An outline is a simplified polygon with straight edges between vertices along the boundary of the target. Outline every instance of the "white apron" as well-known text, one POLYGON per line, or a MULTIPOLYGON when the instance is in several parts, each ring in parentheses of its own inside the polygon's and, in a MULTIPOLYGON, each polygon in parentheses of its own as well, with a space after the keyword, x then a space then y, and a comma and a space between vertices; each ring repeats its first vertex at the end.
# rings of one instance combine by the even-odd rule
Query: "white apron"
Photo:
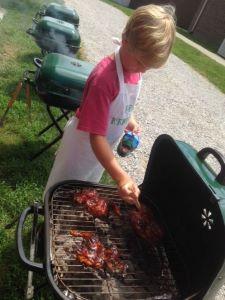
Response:
MULTIPOLYGON (((77 129, 78 119, 74 116, 66 124, 61 144, 58 150, 45 190, 45 192, 52 186, 57 183, 64 180, 78 180, 94 182, 99 182, 103 173, 104 169, 103 167, 97 159, 91 147, 89 133, 77 129)), ((141 79, 138 84, 125 84, 124 79, 123 70, 120 58, 119 47, 115 52, 116 69, 118 76, 120 89, 117 97, 113 101, 110 107, 108 128, 106 138, 112 148, 118 141, 123 133, 128 123, 136 100, 139 94, 141 83, 141 79)))

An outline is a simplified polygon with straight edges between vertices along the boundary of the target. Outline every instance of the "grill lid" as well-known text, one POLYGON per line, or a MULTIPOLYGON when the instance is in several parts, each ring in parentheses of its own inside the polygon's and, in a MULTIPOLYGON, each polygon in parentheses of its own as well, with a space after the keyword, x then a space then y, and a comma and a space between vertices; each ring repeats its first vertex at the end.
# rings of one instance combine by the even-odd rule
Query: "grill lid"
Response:
POLYGON ((44 14, 53 18, 59 19, 69 23, 71 23, 76 26, 80 25, 79 24, 79 17, 75 9, 73 9, 69 7, 55 3, 50 3, 46 9, 44 14))
POLYGON ((33 28, 28 30, 28 33, 34 36, 37 40, 42 40, 43 38, 48 39, 60 44, 65 43, 71 46, 78 47, 80 46, 80 42, 81 42, 79 31, 70 23, 57 19, 47 16, 45 16, 35 23, 34 24, 33 28))
POLYGON ((225 233, 225 189, 222 183, 223 179, 224 163, 221 155, 216 157, 218 159, 222 169, 219 176, 212 171, 207 165, 204 160, 206 155, 215 153, 207 148, 199 152, 184 142, 176 141, 168 135, 161 135, 156 140, 152 148, 151 153, 142 187, 141 197, 144 202, 148 199, 152 199, 160 212, 175 242, 177 248, 183 259, 188 271, 191 282, 191 292, 202 291, 206 292, 210 285, 215 280, 222 285, 222 280, 218 280, 217 277, 224 264, 225 254, 225 245, 224 241, 225 233))
POLYGON ((46 91, 53 92, 61 92, 62 94, 69 95, 71 90, 77 90, 82 92, 84 88, 86 81, 94 66, 90 63, 86 62, 57 53, 50 53, 44 57, 41 67, 38 70, 38 75, 36 80, 46 91))

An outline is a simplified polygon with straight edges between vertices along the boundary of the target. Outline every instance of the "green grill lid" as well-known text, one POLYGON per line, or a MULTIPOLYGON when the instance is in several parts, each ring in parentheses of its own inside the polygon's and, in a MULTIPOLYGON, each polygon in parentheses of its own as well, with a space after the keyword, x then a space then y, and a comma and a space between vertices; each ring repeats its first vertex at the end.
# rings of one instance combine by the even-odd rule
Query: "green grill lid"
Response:
POLYGON ((85 85, 87 79, 94 66, 90 63, 86 62, 57 53, 50 53, 43 58, 42 66, 40 70, 39 79, 48 82, 51 78, 51 81, 57 84, 68 88, 77 89, 82 91, 85 85))
POLYGON ((48 36, 53 39, 57 40, 58 39, 60 43, 64 42, 65 43, 75 46, 79 47, 81 41, 79 32, 78 31, 72 24, 67 22, 50 17, 46 16, 43 17, 43 18, 39 20, 32 31, 33 31, 32 35, 39 39, 43 37, 44 36, 48 36), (64 41, 62 37, 66 39, 64 41))
POLYGON ((46 9, 45 11, 45 15, 54 18, 62 20, 66 22, 71 23, 76 26, 80 25, 79 24, 79 17, 76 11, 73 9, 69 7, 55 3, 50 3, 46 9))

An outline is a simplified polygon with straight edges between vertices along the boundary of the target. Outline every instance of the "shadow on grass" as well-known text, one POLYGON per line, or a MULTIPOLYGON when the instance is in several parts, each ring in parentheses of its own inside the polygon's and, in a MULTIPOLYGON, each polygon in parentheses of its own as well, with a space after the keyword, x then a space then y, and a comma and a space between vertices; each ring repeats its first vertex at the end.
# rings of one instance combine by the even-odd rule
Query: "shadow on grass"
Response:
POLYGON ((26 285, 27 272, 23 269, 21 263, 20 265, 19 259, 17 253, 16 244, 14 239, 12 236, 12 240, 10 240, 6 243, 4 248, 1 252, 1 256, 0 269, 1 269, 0 276, 0 282, 1 300, 19 300, 24 299, 24 289, 26 285))
POLYGON ((41 155, 34 160, 31 161, 31 157, 44 146, 48 143, 39 142, 37 136, 37 141, 31 142, 26 141, 22 143, 14 145, 15 144, 8 144, 0 143, 0 179, 9 185, 13 187, 19 184, 24 182, 25 179, 31 183, 35 183, 37 185, 41 185, 43 186, 46 182, 50 169, 52 163, 54 158, 54 150, 50 148, 41 155))
MULTIPOLYGON (((1 269, 0 276, 0 284, 1 300, 18 300, 25 299, 25 294, 27 283, 28 271, 25 267, 20 260, 15 239, 13 237, 15 228, 9 230, 6 234, 9 238, 5 242, 4 248, 1 252, 1 256, 0 269, 1 269), (11 238, 10 237, 9 232, 13 234, 11 238)), ((51 300, 55 299, 52 291, 47 283, 47 279, 44 272, 42 273, 34 273, 33 282, 35 288, 35 292, 36 298, 33 299, 51 300), (44 285, 41 289, 38 288, 44 285)), ((28 259, 29 259, 29 254, 30 227, 28 227, 23 234, 24 245, 25 249, 24 249, 28 259)), ((44 261, 39 259, 35 259, 35 261, 44 261)))
POLYGON ((29 62, 33 64, 30 69, 35 71, 36 69, 36 67, 34 63, 34 58, 38 58, 43 59, 43 57, 41 53, 41 51, 38 51, 37 49, 37 51, 30 53, 22 55, 18 55, 17 58, 17 62, 21 63, 25 63, 29 62))

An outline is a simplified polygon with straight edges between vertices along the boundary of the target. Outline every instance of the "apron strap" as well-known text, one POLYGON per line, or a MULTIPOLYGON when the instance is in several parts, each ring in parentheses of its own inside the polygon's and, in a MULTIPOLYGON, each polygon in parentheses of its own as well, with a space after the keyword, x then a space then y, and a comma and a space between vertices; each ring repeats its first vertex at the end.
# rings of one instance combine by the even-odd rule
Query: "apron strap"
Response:
POLYGON ((115 58, 117 73, 119 81, 120 89, 120 90, 123 89, 124 85, 124 78, 123 69, 120 57, 120 47, 118 47, 115 51, 115 58))

